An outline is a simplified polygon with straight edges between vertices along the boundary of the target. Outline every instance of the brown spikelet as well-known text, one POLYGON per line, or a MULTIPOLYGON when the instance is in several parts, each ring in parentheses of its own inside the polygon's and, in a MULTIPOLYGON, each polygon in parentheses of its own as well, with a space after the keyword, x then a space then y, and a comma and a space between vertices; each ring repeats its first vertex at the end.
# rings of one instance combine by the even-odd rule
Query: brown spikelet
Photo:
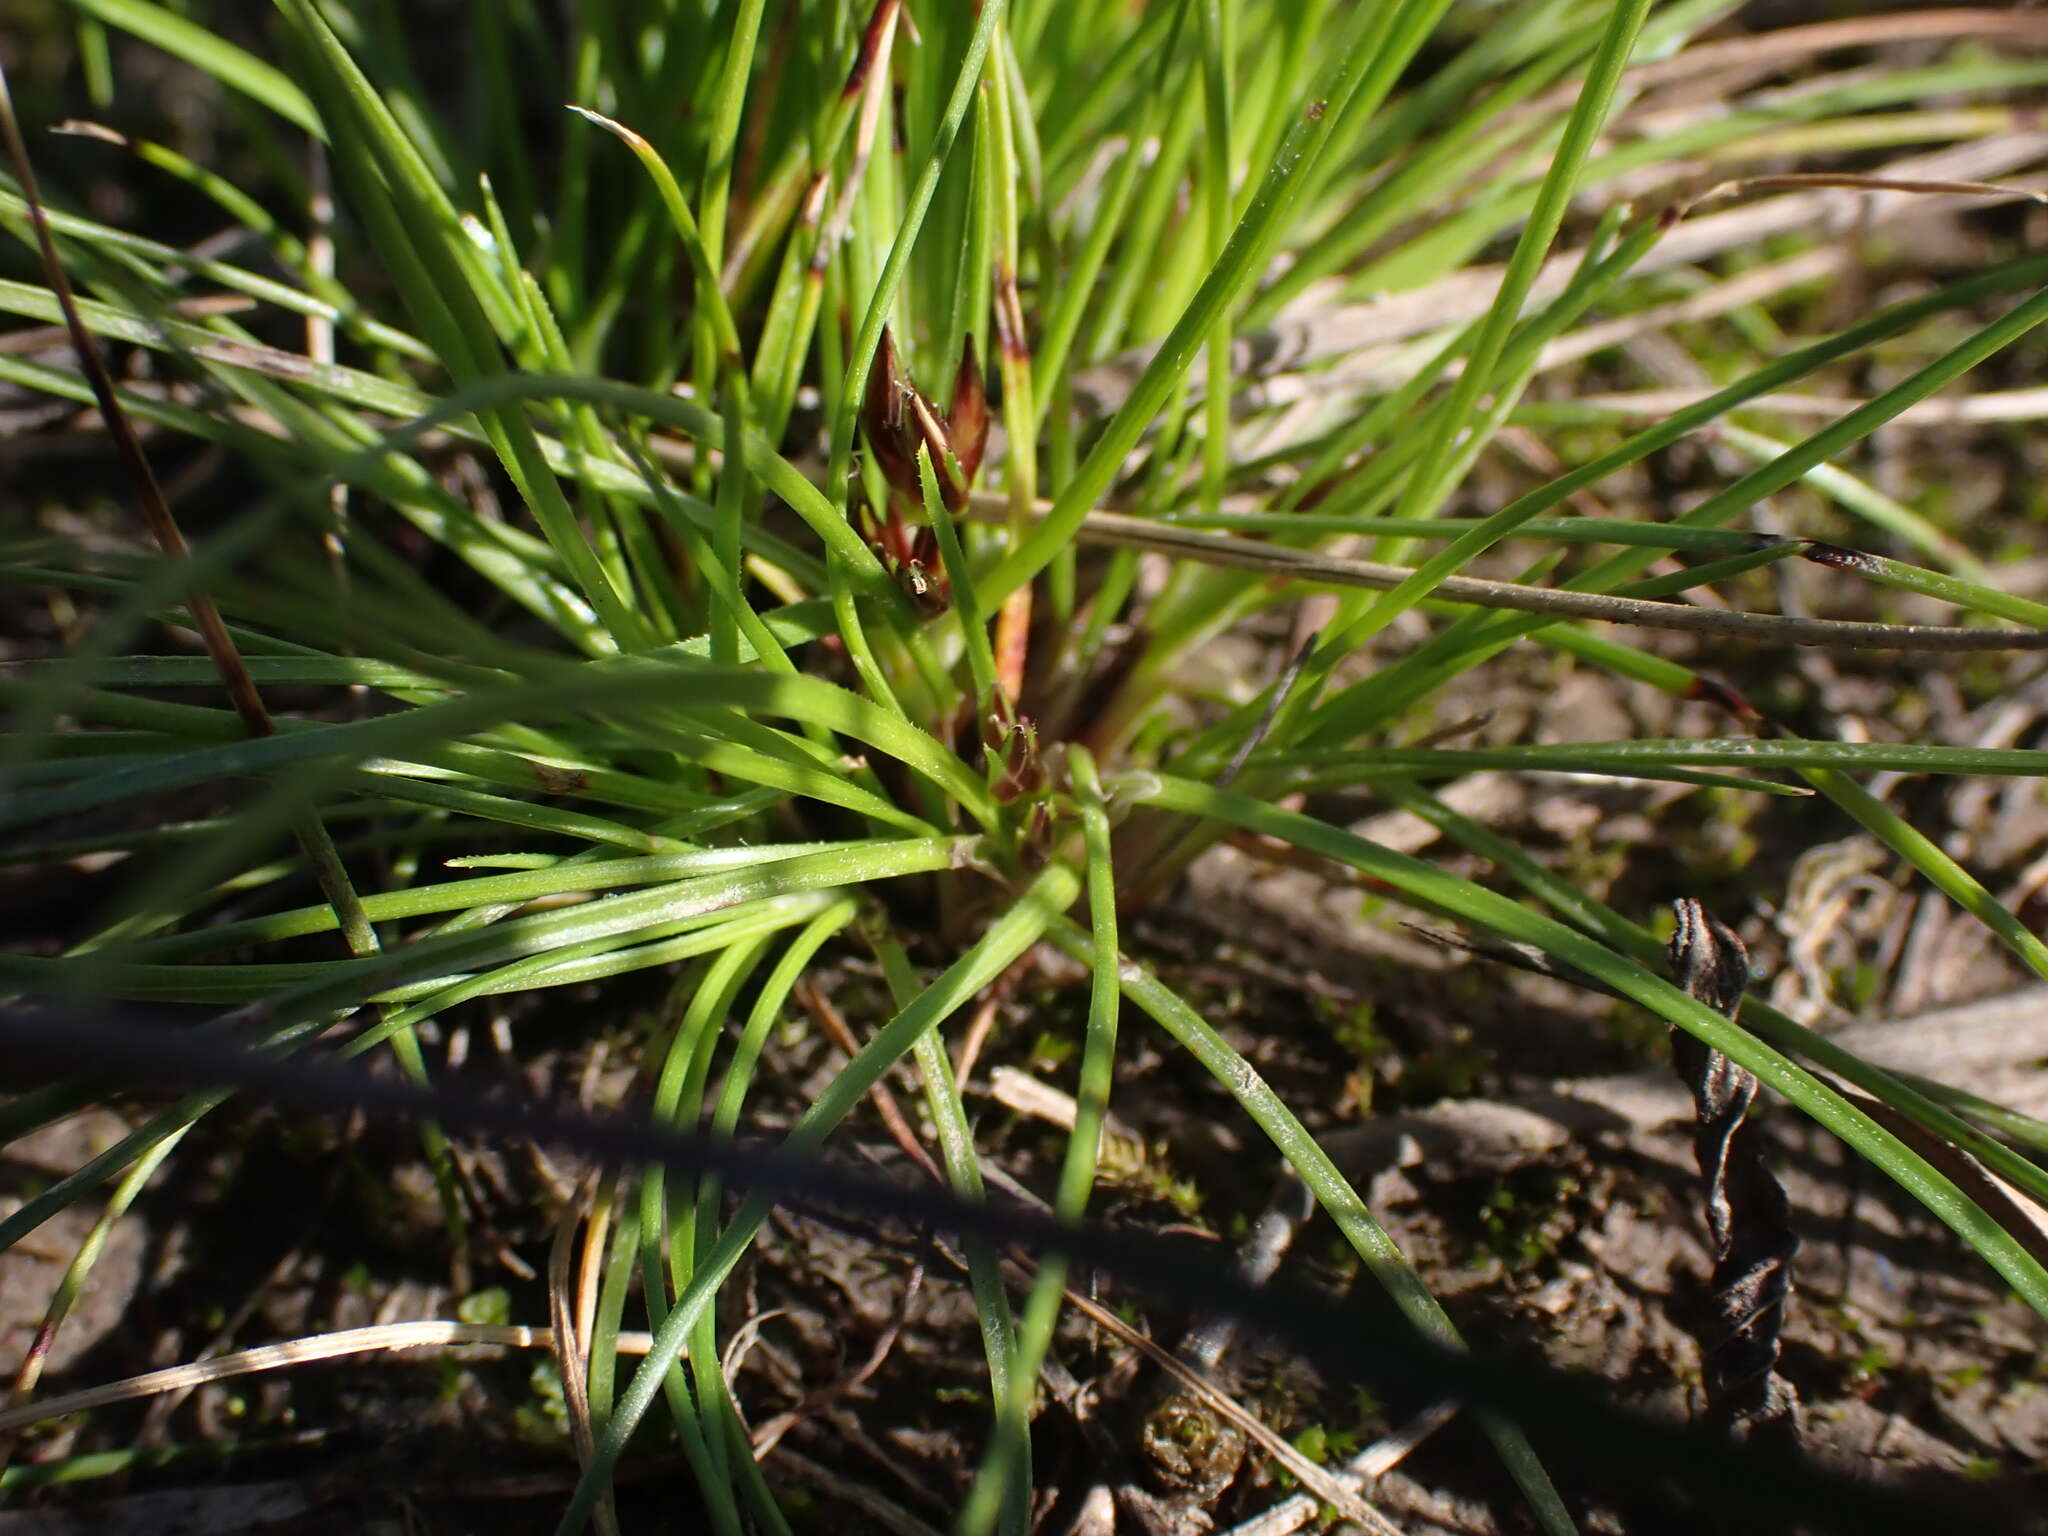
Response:
POLYGON ((968 484, 974 480, 986 449, 990 421, 985 383, 973 337, 970 333, 964 338, 962 354, 946 419, 946 427, 952 451, 968 484))
POLYGON ((879 351, 869 375, 862 420, 872 454, 891 488, 916 500, 918 481, 915 458, 918 436, 907 408, 908 383, 900 368, 890 332, 883 329, 879 351))
POLYGON ((920 447, 929 452, 946 506, 957 513, 966 508, 973 479, 984 454, 990 426, 985 385, 971 336, 966 340, 949 410, 944 416, 921 394, 898 360, 890 333, 885 329, 867 388, 861 419, 877 464, 893 491, 914 509, 922 504, 917 457, 920 447))

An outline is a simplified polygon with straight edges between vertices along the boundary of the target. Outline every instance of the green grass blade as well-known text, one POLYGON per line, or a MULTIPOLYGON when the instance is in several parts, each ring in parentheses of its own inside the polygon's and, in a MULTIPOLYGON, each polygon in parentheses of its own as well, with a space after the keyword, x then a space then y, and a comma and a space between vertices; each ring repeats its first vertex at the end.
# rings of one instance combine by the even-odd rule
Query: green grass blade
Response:
MULTIPOLYGON (((1084 748, 1070 748, 1069 772, 1079 803, 1085 847, 1085 876, 1090 915, 1090 1006, 1075 1102, 1075 1118, 1062 1161, 1053 1212, 1061 1222, 1077 1223, 1084 1218, 1095 1178, 1114 1073, 1123 963, 1117 939, 1116 889, 1109 818, 1096 768, 1084 748)), ((956 1525, 962 1536, 988 1536, 1017 1480, 1017 1468, 1028 1466, 1028 1417, 1039 1374, 1057 1323, 1068 1266, 1061 1255, 1044 1254, 1019 1327, 1016 1355, 1007 1393, 998 1400, 995 1432, 956 1525)))
MULTIPOLYGON (((964 955, 875 1036, 814 1102, 784 1145, 791 1152, 814 1151, 889 1067, 903 1056, 918 1038, 959 1008, 1035 942, 1079 894, 1080 878, 1061 865, 1046 870, 964 955)), ((634 1428, 679 1353, 697 1315, 750 1244, 772 1206, 756 1196, 747 1200, 703 1263, 657 1335, 654 1346, 626 1390, 557 1528, 558 1536, 575 1536, 582 1528, 634 1428)))
MULTIPOLYGON (((1170 1034, 1228 1090, 1302 1180, 1415 1329, 1439 1345, 1460 1350, 1464 1345, 1448 1315, 1352 1186, 1257 1070, 1190 1006, 1140 966, 1126 961, 1121 966, 1120 985, 1125 996, 1170 1034)), ((1487 1434, 1545 1530, 1562 1535, 1578 1529, 1523 1434, 1512 1424, 1490 1417, 1485 1420, 1487 1434)), ((1070 923, 1055 928, 1053 939, 1078 960, 1088 956, 1089 944, 1070 923)))
POLYGON ((127 32, 189 64, 204 75, 233 88, 309 134, 324 138, 324 128, 307 95, 282 71, 170 9, 142 0, 71 0, 75 6, 101 22, 127 32))
POLYGON ((2048 1318, 2048 1270, 1952 1182, 1897 1137, 1784 1054, 1695 1001, 1667 981, 1580 934, 1492 892, 1304 816, 1186 781, 1147 775, 1116 787, 1130 800, 1207 817, 1280 838, 1374 876, 1503 937, 1533 945, 1687 1031, 1734 1060, 1829 1129, 1906 1190, 1968 1243, 2039 1313, 2048 1318))

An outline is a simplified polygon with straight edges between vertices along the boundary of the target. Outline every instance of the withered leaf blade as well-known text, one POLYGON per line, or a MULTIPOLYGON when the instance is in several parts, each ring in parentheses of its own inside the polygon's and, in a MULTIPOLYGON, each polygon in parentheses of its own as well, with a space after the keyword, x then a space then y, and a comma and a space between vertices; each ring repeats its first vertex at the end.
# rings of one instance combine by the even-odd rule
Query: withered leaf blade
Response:
POLYGON ((1715 1011, 1733 1017, 1750 979, 1748 954, 1739 937, 1695 899, 1685 897, 1673 904, 1677 923, 1668 947, 1668 963, 1674 979, 1688 994, 1715 1011))
MULTIPOLYGON (((1703 1381, 1712 1420, 1742 1440, 1794 1451, 1800 1437, 1800 1395, 1778 1369, 1782 1327, 1798 1240, 1791 1228, 1786 1194, 1770 1166, 1764 1134, 1749 1112, 1760 1085, 1750 1072, 1684 1031, 1672 1030, 1674 1067, 1693 1093, 1696 1111, 1695 1158, 1706 1186, 1704 1206, 1715 1255, 1709 1298, 1710 1321, 1701 1331, 1703 1381)), ((1678 923, 1667 954, 1674 981, 1693 998, 1732 1020, 1749 977, 1749 956, 1737 935, 1693 898, 1674 903, 1678 923)))

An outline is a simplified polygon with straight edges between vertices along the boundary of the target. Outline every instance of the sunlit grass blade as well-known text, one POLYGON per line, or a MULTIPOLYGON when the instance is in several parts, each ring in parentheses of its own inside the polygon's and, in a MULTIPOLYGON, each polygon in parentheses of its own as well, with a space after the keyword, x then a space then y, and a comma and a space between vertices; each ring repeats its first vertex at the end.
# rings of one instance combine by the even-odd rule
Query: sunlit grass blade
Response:
POLYGON ((1084 461, 1036 529, 989 576, 984 585, 989 602, 999 601, 1047 566, 1089 509, 1098 503, 1126 457, 1164 405, 1219 316, 1253 278, 1292 211, 1300 173, 1322 153, 1332 122, 1343 116, 1369 77, 1382 90, 1404 56, 1388 46, 1381 22, 1392 27, 1392 9, 1361 8, 1331 68, 1288 133, 1214 267, 1084 461))
MULTIPOLYGON (((420 324, 444 364, 461 382, 472 382, 498 370, 499 344, 488 310, 516 310, 516 302, 489 274, 424 158, 310 0, 280 0, 302 43, 312 73, 307 77, 338 140, 335 163, 350 187, 357 212, 370 224, 420 324)), ((485 426, 504 466, 620 649, 639 650, 650 644, 652 634, 605 573, 548 468, 526 418, 502 408, 485 416, 485 426)))
POLYGON ((287 74, 169 8, 142 0, 73 0, 77 7, 108 25, 122 29, 188 63, 205 76, 234 88, 309 134, 320 136, 325 132, 311 102, 287 74))

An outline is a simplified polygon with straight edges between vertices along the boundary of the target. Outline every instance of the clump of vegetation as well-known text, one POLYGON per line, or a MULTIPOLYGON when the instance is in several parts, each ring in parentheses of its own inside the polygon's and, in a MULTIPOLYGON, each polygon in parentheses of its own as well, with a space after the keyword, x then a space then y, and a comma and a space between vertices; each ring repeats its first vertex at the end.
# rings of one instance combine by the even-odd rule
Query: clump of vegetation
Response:
MULTIPOLYGON (((1774 675, 1794 645, 1922 660, 2041 650, 2048 607, 2002 589, 1960 515, 1926 518, 1860 473, 1871 436, 2020 345, 2048 314, 2048 260, 1990 225, 1979 261, 1840 304, 1816 288, 1859 268, 1834 212, 2012 198, 1996 153, 1894 167, 1907 146, 1995 146, 2048 76, 2036 22, 1890 54, 1885 20, 1745 35, 1726 0, 1599 0, 920 5, 891 0, 403 8, 338 0, 247 7, 78 0, 34 41, 76 39, 76 63, 24 99, 117 122, 29 140, 0 196, 9 235, 0 382, 52 434, 91 434, 92 346, 126 360, 104 381, 107 446, 87 478, 48 475, 0 545, 10 603, 7 859, 64 896, 0 961, 15 998, 198 1013, 209 1038, 310 1058, 386 1053, 417 1083, 447 1077, 453 1033, 527 1004, 552 1049, 586 1043, 624 976, 680 975, 646 1031, 611 1038, 635 1074, 627 1112, 667 1127, 749 1132, 765 1059, 826 1025, 807 988, 859 962, 880 997, 782 1142, 815 1154, 899 1065, 920 1084, 933 1164, 963 1201, 985 1193, 952 1027, 1052 953, 1086 969, 1089 1010, 1065 1062, 1069 1134, 1046 1201, 1064 1222, 1087 1215, 1128 1007, 1215 1079, 1332 1219, 1414 1329, 1457 1349, 1452 1321, 1244 1048, 1244 1020, 1204 1018, 1126 940, 1211 848, 1340 871, 1394 910, 1523 947, 1722 1052, 1915 1195, 2046 1317, 2048 1268, 1923 1148, 1956 1145, 2036 1199, 2048 1174, 1986 1129, 2035 1134, 1964 1095, 1870 1067, 1755 998, 1731 1019, 1666 980, 1657 934, 1444 802, 1430 785, 1480 770, 1649 780, 1835 807, 2045 978, 2048 948, 1975 877, 1866 786, 1866 774, 2042 776, 2048 752, 1836 738, 1812 715, 1760 713, 1722 674, 1774 675), (1508 651, 1692 702, 1713 735, 1501 741, 1441 706, 1508 651), (1422 817, 1489 870, 1457 875, 1297 807, 1360 793, 1422 817), (1683 390, 1573 398, 1631 339, 1676 335, 1683 390), (1762 575, 1821 574, 1841 620, 1774 614, 1762 575), (1862 377, 1855 402, 1812 422, 1781 397, 1862 377), (165 102, 204 89, 207 143, 179 145, 165 102), (72 194, 100 177, 140 189, 118 221, 72 194), (1208 664, 1221 642, 1249 635, 1249 671, 1208 664), (1675 600, 1720 585, 1737 606, 1675 600)), ((588 1180, 565 1200, 548 1284, 563 1393, 528 1418, 566 1425, 581 1466, 562 1529, 610 1518, 619 1461, 643 1423, 667 1419, 714 1529, 787 1528, 728 1375, 736 1280, 773 1202, 660 1168, 588 1180)), ((1065 1262, 1046 1252, 1026 1288, 988 1242, 962 1249, 986 1360, 985 1445, 948 1500, 967 1532, 1030 1526, 1032 1397, 1061 1316, 1065 1262)), ((24 1402, 107 1231, 229 1093, 205 1088, 136 1116, 128 1135, 0 1217, 0 1251, 82 1201, 105 1201, 16 1386, 24 1402)), ((487 1262, 461 1147, 429 1123, 420 1142, 459 1275, 487 1262)), ((1521 1427, 1490 1415, 1484 1429, 1543 1529, 1575 1525, 1521 1427)), ((19 1138, 115 1091, 79 1076, 0 1104, 0 1135, 19 1138)), ((1555 1234, 1503 1197, 1485 1212, 1497 1252, 1533 1263, 1555 1234)), ((495 1315, 441 1341, 532 1343, 495 1315)), ((1363 1010, 1342 1027, 1355 1056, 1380 1048, 1363 1010)))

